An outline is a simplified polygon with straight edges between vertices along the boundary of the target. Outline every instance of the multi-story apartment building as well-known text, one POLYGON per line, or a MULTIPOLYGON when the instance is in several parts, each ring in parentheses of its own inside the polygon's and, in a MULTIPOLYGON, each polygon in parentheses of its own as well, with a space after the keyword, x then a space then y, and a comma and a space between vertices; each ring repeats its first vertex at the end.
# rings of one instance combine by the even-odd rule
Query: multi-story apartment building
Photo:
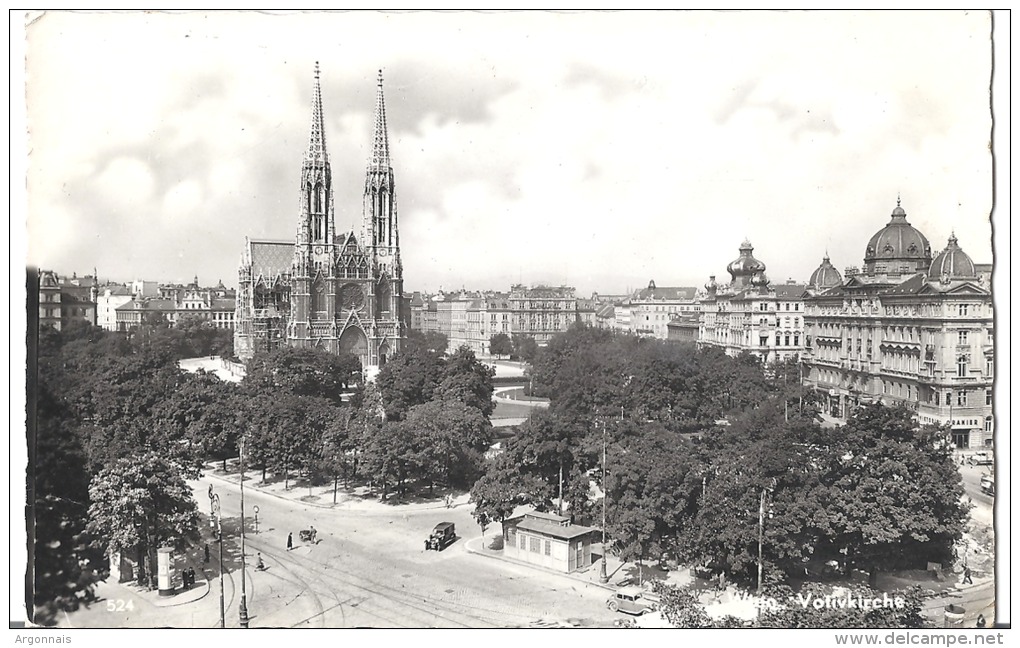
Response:
POLYGON ((539 345, 545 345, 555 334, 567 330, 576 320, 576 300, 574 288, 563 286, 558 287, 538 286, 531 288, 521 285, 513 285, 508 299, 511 312, 511 331, 534 338, 539 345))
MULTIPOLYGON (((951 234, 945 249, 933 257, 927 237, 909 224, 899 201, 888 224, 876 233, 867 244, 863 269, 847 268, 845 279, 831 286, 815 286, 805 301, 807 349, 804 358, 806 383, 827 394, 826 411, 836 418, 845 419, 857 405, 870 402, 905 403, 916 408, 920 423, 949 425, 954 443, 959 447, 978 447, 992 444, 994 429, 992 388, 994 375, 994 325, 989 266, 975 264, 951 234)), ((832 275, 827 258, 817 272, 832 275)))
POLYGON ((95 325, 97 321, 96 303, 98 292, 98 281, 96 275, 79 277, 74 272, 71 278, 61 279, 57 273, 49 270, 40 270, 38 276, 39 306, 39 325, 50 325, 59 331, 74 319, 95 325))
POLYGON ((648 287, 637 292, 626 301, 629 312, 629 332, 639 336, 652 337, 664 340, 668 338, 668 323, 681 314, 697 314, 700 310, 700 304, 696 297, 697 288, 691 287, 656 287, 654 280, 649 282, 648 287))
POLYGON ((766 265, 754 257, 751 243, 745 240, 739 249, 740 256, 728 265, 727 270, 731 277, 731 283, 720 286, 713 275, 706 285, 704 295, 701 299, 701 315, 697 341, 699 345, 721 347, 727 354, 735 356, 746 351, 757 356, 766 364, 798 356, 804 349, 804 317, 803 295, 807 286, 793 283, 781 284, 773 286, 765 273, 766 265))

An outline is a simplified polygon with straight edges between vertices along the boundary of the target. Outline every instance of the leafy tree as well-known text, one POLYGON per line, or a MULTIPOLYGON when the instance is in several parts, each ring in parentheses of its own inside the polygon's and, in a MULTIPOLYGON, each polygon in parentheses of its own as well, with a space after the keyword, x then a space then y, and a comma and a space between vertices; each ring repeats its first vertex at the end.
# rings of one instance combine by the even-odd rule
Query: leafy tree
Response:
POLYGON ((510 475, 505 474, 501 475, 494 471, 485 474, 475 482, 471 490, 469 501, 476 504, 472 514, 478 523, 483 533, 488 526, 494 522, 502 523, 512 515, 519 501, 520 495, 520 489, 510 475))
POLYGON ((342 479, 346 487, 357 472, 358 454, 362 440, 354 410, 350 408, 331 408, 324 426, 319 467, 334 480, 333 499, 335 505, 339 483, 342 479))
POLYGON ((409 408, 431 401, 438 386, 444 377, 444 361, 442 357, 422 348, 410 347, 401 351, 382 367, 376 379, 377 384, 384 404, 387 417, 392 420, 401 420, 409 408))
POLYGON ((630 440, 626 450, 614 450, 607 477, 609 513, 607 529, 622 560, 638 560, 640 575, 641 561, 648 558, 657 558, 668 548, 674 547, 679 534, 688 528, 697 508, 700 489, 692 474, 695 470, 692 460, 693 453, 690 440, 659 426, 649 425, 646 434, 630 440), (672 456, 671 460, 663 462, 663 456, 672 456))
POLYGON ((154 408, 154 419, 168 438, 184 440, 193 448, 194 452, 223 462, 223 469, 226 470, 226 459, 237 456, 237 441, 245 423, 245 418, 241 413, 239 388, 234 384, 222 381, 214 374, 201 371, 183 374, 178 388, 154 408))
POLYGON ((533 337, 518 333, 513 333, 511 341, 513 349, 512 353, 512 357, 525 362, 531 362, 536 356, 538 352, 538 346, 536 341, 533 337))
POLYGON ((369 478, 374 486, 381 490, 380 499, 385 501, 392 487, 400 497, 405 493, 407 480, 414 475, 417 467, 415 461, 413 439, 408 426, 398 421, 384 421, 378 423, 376 429, 366 436, 361 464, 362 474, 369 478))
POLYGON ((98 473, 92 480, 89 491, 91 503, 89 507, 87 531, 96 538, 95 547, 114 552, 137 555, 140 569, 147 557, 149 573, 155 573, 157 549, 163 546, 172 546, 182 551, 188 540, 198 539, 198 511, 190 487, 185 483, 182 469, 158 453, 149 451, 132 457, 121 458, 98 473))
POLYGON ((260 394, 271 397, 280 393, 325 398, 336 404, 342 403, 342 393, 360 377, 361 367, 359 359, 348 352, 336 355, 314 348, 298 348, 285 346, 266 354, 257 354, 248 362, 244 385, 251 394, 260 394))
POLYGON ((954 557, 953 548, 962 536, 968 512, 962 501, 963 489, 959 473, 952 460, 952 452, 942 431, 932 427, 918 427, 911 411, 903 407, 891 408, 876 404, 859 408, 831 443, 824 483, 828 486, 821 504, 830 511, 826 535, 826 551, 846 554, 848 564, 871 571, 873 580, 878 570, 914 568, 927 562, 951 563, 954 557))
POLYGON ((490 354, 500 357, 506 355, 510 355, 514 352, 514 347, 510 337, 505 333, 494 333, 490 338, 489 347, 490 354))
POLYGON ((420 331, 412 329, 408 331, 407 339, 402 349, 404 351, 426 351, 438 355, 442 355, 446 353, 448 349, 448 337, 444 334, 438 331, 420 331))
POLYGON ((95 539, 85 528, 87 507, 82 503, 50 495, 36 497, 33 508, 34 535, 35 539, 32 571, 34 578, 34 607, 33 622, 42 625, 53 625, 59 612, 77 610, 81 604, 88 604, 96 600, 95 587, 97 582, 106 578, 108 567, 102 551, 95 546, 95 539))
POLYGON ((482 454, 491 442, 491 426, 480 410, 460 401, 432 401, 410 408, 404 421, 407 434, 416 452, 416 462, 431 487, 437 481, 448 485, 465 486, 473 482, 480 472, 482 454))
POLYGON ((492 399, 493 389, 492 380, 495 374, 495 369, 477 360, 473 352, 467 346, 462 346, 445 360, 441 379, 434 392, 436 397, 446 400, 457 400, 467 405, 479 409, 487 419, 492 413, 495 405, 492 399))
POLYGON ((664 618, 676 628, 704 628, 712 626, 712 621, 696 598, 689 592, 663 581, 653 581, 653 589, 660 597, 659 608, 664 618))

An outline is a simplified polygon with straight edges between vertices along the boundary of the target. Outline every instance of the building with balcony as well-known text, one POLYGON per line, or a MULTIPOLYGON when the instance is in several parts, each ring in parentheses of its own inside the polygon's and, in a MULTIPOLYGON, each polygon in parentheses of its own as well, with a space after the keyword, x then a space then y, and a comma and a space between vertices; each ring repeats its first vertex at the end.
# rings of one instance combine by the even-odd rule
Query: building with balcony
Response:
POLYGON ((87 322, 93 325, 97 324, 97 312, 98 280, 96 275, 79 277, 74 272, 70 278, 61 278, 55 271, 41 270, 38 274, 39 316, 39 325, 49 325, 60 331, 70 322, 74 320, 87 322))
POLYGON ((827 414, 845 420, 857 405, 871 402, 904 403, 916 409, 919 423, 949 425, 956 447, 981 447, 991 445, 993 437, 994 320, 989 265, 975 264, 951 234, 945 249, 933 257, 927 238, 907 222, 906 213, 898 201, 888 224, 873 236, 866 247, 864 269, 847 268, 843 279, 837 281, 827 257, 812 278, 805 301, 805 332, 807 348, 803 356, 805 383, 825 393, 827 414))
POLYGON ((654 280, 649 282, 648 287, 636 292, 626 302, 629 307, 629 332, 639 336, 666 340, 668 336, 668 325, 674 319, 684 314, 697 314, 700 310, 700 303, 696 297, 697 288, 691 287, 657 287, 654 280))
POLYGON ((747 351, 767 364, 796 357, 804 350, 804 308, 803 299, 807 286, 791 282, 773 285, 765 273, 766 265, 753 256, 753 246, 746 239, 739 248, 739 256, 726 267, 732 281, 720 286, 712 275, 700 300, 700 317, 697 343, 701 346, 716 346, 733 357, 747 351))

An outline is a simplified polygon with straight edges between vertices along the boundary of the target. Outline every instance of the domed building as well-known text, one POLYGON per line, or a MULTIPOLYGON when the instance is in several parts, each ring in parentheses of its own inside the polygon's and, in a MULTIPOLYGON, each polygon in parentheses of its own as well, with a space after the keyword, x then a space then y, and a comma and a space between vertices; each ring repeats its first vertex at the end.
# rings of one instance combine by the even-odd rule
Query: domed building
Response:
POLYGON ((818 268, 812 274, 808 283, 808 290, 815 294, 842 284, 843 280, 839 272, 831 263, 827 253, 818 268))
POLYGON ((739 256, 726 266, 732 280, 726 285, 718 285, 713 274, 706 285, 701 301, 701 313, 697 341, 700 346, 715 346, 734 356, 746 351, 757 356, 766 364, 797 356, 803 349, 803 297, 806 286, 791 281, 784 284, 773 284, 767 276, 765 263, 754 257, 752 244, 746 239, 738 248, 739 256))
POLYGON ((739 289, 749 287, 752 283, 752 278, 758 273, 763 273, 766 267, 765 264, 753 257, 753 247, 749 240, 745 239, 739 248, 739 257, 727 265, 727 271, 731 276, 731 287, 739 289))
POLYGON ((951 281, 955 279, 978 279, 977 268, 968 254, 960 248, 954 232, 949 238, 947 247, 935 257, 928 270, 928 276, 933 280, 937 279, 943 282, 951 281))
POLYGON ((994 373, 993 305, 990 284, 991 265, 977 264, 962 250, 955 235, 950 236, 946 248, 933 258, 927 237, 908 223, 899 199, 889 222, 868 241, 862 269, 847 267, 844 282, 826 257, 812 275, 805 303, 805 383, 826 394, 826 414, 844 421, 858 405, 875 402, 906 404, 915 409, 921 424, 948 425, 957 448, 973 448, 991 445, 994 431, 992 392, 994 373))
POLYGON ((897 198, 897 206, 893 211, 889 222, 870 239, 866 249, 864 261, 865 273, 871 275, 886 275, 893 277, 909 275, 915 272, 926 272, 931 263, 931 248, 926 237, 906 220, 906 213, 897 198))

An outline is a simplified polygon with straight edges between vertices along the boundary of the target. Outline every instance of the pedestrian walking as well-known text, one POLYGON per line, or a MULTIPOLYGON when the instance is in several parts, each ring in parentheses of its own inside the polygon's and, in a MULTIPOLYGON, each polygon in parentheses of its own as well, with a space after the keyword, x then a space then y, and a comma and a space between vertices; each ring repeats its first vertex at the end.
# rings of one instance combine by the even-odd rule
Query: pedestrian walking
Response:
POLYGON ((287 549, 288 551, 292 550, 293 546, 293 544, 292 533, 288 533, 287 544, 287 549))
POLYGON ((204 543, 204 558, 203 562, 205 563, 209 563, 210 559, 210 554, 209 547, 208 543, 204 543))
POLYGON ((979 615, 976 622, 976 627, 979 628, 984 628, 988 625, 987 624, 986 620, 983 614, 979 614, 979 615))
POLYGON ((314 526, 310 526, 309 535, 309 539, 311 544, 316 544, 316 538, 317 532, 314 526))
POLYGON ((256 570, 259 571, 264 571, 266 568, 261 556, 260 551, 257 555, 257 559, 256 570))
POLYGON ((963 584, 973 584, 972 577, 972 573, 968 565, 964 570, 964 575, 963 584))

